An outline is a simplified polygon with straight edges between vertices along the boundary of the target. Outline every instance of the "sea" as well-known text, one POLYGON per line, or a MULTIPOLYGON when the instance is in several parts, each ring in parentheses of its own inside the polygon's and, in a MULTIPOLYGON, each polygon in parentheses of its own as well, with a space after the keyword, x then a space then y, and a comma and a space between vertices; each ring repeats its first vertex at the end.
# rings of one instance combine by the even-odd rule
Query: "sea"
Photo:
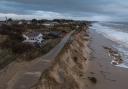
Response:
POLYGON ((116 49, 117 49, 120 54, 121 55, 124 62, 121 64, 115 66, 126 68, 128 68, 128 22, 96 22, 94 23, 93 23, 91 28, 93 28, 93 30, 94 30, 98 33, 102 35, 108 39, 109 39, 116 43, 116 45, 114 44, 111 46, 116 49))

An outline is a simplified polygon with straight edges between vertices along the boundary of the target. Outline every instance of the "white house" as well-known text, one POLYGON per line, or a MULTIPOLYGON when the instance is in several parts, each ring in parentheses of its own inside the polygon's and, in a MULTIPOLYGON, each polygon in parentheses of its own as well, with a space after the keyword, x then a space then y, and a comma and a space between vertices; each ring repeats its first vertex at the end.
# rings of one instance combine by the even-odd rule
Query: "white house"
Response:
POLYGON ((21 21, 16 22, 20 25, 24 23, 21 21))
POLYGON ((40 44, 44 41, 43 36, 43 34, 34 32, 35 33, 23 34, 23 37, 26 39, 22 42, 27 43, 33 43, 31 44, 35 43, 40 44))

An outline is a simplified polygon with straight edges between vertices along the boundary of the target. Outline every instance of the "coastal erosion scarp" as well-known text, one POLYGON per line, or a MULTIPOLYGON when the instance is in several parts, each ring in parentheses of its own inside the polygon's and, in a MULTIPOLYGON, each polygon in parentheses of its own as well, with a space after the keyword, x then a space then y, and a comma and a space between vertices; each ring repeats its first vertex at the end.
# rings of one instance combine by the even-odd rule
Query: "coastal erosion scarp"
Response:
POLYGON ((30 89, 83 89, 87 87, 87 86, 86 80, 87 81, 86 71, 88 67, 87 63, 89 58, 90 50, 88 47, 89 38, 86 33, 82 31, 73 37, 72 38, 72 39, 63 49, 59 55, 60 56, 57 56, 55 61, 53 62, 52 67, 45 71, 42 75, 38 83, 30 89))

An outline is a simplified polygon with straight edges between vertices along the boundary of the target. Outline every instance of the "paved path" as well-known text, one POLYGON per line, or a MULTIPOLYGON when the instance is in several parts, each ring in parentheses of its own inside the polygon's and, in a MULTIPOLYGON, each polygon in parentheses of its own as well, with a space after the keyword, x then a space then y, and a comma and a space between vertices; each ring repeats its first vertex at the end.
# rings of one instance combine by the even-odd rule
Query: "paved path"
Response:
POLYGON ((73 31, 72 31, 64 37, 60 43, 47 54, 40 58, 38 59, 40 60, 34 60, 34 64, 33 64, 27 69, 19 75, 16 76, 18 76, 17 79, 11 80, 9 84, 8 82, 8 86, 7 89, 29 89, 36 84, 41 76, 42 73, 51 66, 52 63, 50 62, 54 61, 55 57, 56 57, 67 42, 72 34, 75 32, 73 31))

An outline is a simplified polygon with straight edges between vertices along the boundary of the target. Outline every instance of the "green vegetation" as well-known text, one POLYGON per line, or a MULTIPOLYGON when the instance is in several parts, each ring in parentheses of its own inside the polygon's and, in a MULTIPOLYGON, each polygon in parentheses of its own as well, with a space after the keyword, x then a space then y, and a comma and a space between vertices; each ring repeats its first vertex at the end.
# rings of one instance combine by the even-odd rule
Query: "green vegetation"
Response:
POLYGON ((16 55, 12 53, 8 48, 8 50, 4 49, 5 50, 0 50, 0 69, 1 69, 7 65, 11 62, 15 60, 16 60, 16 55))

